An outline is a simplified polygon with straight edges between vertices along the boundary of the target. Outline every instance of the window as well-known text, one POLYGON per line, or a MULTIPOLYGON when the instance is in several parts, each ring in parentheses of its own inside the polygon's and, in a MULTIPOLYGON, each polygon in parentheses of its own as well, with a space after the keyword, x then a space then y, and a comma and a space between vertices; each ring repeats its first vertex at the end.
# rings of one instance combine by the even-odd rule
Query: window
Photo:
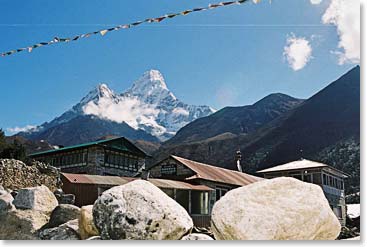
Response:
POLYGON ((189 191, 187 190, 176 190, 176 201, 189 212, 189 191))
POLYGON ((194 214, 209 214, 209 196, 208 192, 196 191, 191 191, 191 213, 194 214))
POLYGON ((228 192, 229 189, 225 188, 223 188, 217 187, 216 190, 216 201, 217 201, 228 192))
POLYGON ((313 175, 309 174, 304 174, 303 179, 304 183, 305 182, 311 183, 312 181, 312 177, 311 176, 313 175))
POLYGON ((296 178, 297 179, 302 181, 302 175, 293 175, 292 177, 296 178))
POLYGON ((335 206, 337 207, 333 207, 333 211, 336 216, 340 219, 342 218, 342 207, 340 206, 335 206))
POLYGON ((314 173, 313 176, 313 183, 320 185, 321 183, 321 174, 319 173, 314 173))
POLYGON ((174 199, 174 190, 172 189, 166 189, 162 188, 161 190, 165 193, 170 197, 174 199))

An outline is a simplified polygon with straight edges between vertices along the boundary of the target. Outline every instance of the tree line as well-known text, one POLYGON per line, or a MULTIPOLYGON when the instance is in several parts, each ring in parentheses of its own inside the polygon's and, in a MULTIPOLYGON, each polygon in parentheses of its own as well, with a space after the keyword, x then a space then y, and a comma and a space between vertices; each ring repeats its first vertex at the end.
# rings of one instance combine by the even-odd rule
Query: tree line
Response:
POLYGON ((11 142, 7 141, 7 139, 3 130, 1 128, 0 130, 0 158, 3 159, 15 159, 23 161, 26 161, 27 156, 26 153, 26 149, 19 141, 15 140, 11 142))

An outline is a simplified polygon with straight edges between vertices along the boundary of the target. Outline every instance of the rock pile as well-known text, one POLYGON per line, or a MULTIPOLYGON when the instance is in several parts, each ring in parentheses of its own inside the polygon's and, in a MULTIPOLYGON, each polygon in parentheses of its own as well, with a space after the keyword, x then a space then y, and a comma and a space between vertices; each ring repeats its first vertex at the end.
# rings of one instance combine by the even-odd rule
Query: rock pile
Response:
POLYGON ((11 159, 0 159, 0 185, 8 189, 15 190, 28 187, 32 187, 36 186, 43 185, 47 186, 51 191, 54 191, 61 186, 60 177, 59 171, 55 168, 51 166, 46 165, 40 162, 35 161, 29 165, 17 160, 11 159))
POLYGON ((144 180, 137 180, 121 186, 117 186, 103 192, 93 205, 85 206, 81 208, 68 204, 60 204, 53 193, 45 186, 40 186, 20 189, 15 198, 4 188, 0 188, 0 239, 36 239, 59 240, 74 240, 78 239, 97 240, 121 239, 140 240, 253 240, 257 239, 266 240, 323 240, 336 239, 340 231, 340 224, 336 217, 331 210, 321 189, 317 186, 290 178, 279 178, 268 180, 263 180, 247 186, 230 191, 215 204, 212 214, 212 230, 214 238, 201 229, 195 229, 191 218, 184 208, 152 184, 144 180))

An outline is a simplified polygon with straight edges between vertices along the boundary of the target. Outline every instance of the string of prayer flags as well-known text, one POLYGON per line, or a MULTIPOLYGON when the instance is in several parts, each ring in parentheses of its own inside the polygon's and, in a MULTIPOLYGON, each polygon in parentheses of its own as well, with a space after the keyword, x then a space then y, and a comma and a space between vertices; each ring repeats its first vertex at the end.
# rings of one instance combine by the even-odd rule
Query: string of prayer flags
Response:
MULTIPOLYGON (((26 47, 13 50, 6 52, 0 54, 1 57, 3 57, 24 51, 32 52, 35 49, 39 47, 60 43, 76 41, 82 38, 87 38, 93 35, 99 34, 104 37, 108 32, 115 31, 122 29, 126 29, 140 25, 144 23, 158 23, 168 18, 173 18, 179 16, 185 16, 191 13, 196 12, 209 10, 214 9, 220 7, 232 5, 236 4, 240 5, 250 0, 238 0, 236 1, 230 1, 222 2, 214 4, 210 4, 206 7, 196 8, 182 11, 178 13, 168 14, 159 17, 153 18, 148 18, 143 21, 139 21, 128 24, 119 25, 115 27, 110 28, 79 35, 75 36, 72 38, 66 38, 54 37, 51 41, 47 42, 41 42, 37 44, 26 47)), ((252 0, 256 3, 261 0, 252 0)))

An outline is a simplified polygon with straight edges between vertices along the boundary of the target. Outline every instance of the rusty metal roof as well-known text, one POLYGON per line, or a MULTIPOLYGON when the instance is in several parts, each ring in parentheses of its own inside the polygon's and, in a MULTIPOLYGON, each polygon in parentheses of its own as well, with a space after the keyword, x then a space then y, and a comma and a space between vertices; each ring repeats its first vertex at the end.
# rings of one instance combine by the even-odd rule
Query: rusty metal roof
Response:
MULTIPOLYGON (((61 173, 70 183, 78 184, 101 185, 116 186, 125 184, 135 180, 139 179, 141 178, 110 176, 89 175, 85 174, 79 174, 61 173)), ((185 182, 172 180, 162 179, 148 179, 149 182, 160 188, 171 189, 192 190, 209 191, 214 190, 204 185, 193 185, 189 183, 185 182)))
POLYGON ((194 161, 177 156, 171 155, 171 157, 187 167, 196 173, 194 176, 187 178, 187 180, 198 179, 202 179, 207 180, 229 184, 241 186, 247 185, 258 181, 264 179, 259 177, 253 176, 248 174, 235 171, 210 165, 194 161))

